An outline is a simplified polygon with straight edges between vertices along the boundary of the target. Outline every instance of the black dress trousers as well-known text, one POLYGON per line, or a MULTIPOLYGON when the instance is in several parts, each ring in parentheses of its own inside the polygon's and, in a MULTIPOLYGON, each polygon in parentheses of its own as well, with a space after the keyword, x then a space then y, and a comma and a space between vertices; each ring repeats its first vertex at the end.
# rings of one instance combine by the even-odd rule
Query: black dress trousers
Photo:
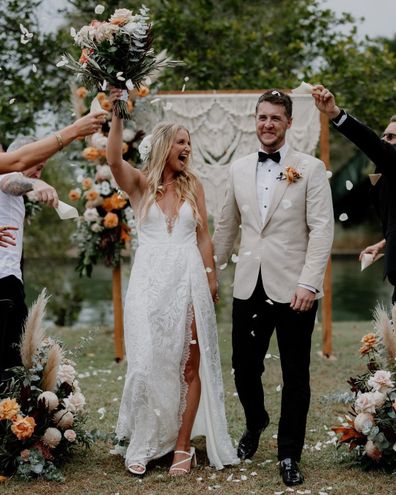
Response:
POLYGON ((283 378, 281 413, 278 431, 278 459, 290 457, 299 462, 304 442, 306 423, 310 400, 310 376, 309 372, 311 344, 311 337, 314 326, 317 307, 317 300, 309 311, 298 313, 290 308, 290 304, 270 301, 264 290, 260 274, 252 297, 246 300, 233 298, 233 328, 232 332, 233 354, 232 359, 236 388, 245 413, 247 429, 254 430, 264 427, 268 416, 265 408, 264 393, 261 376, 265 369, 264 361, 273 331, 276 330, 283 378))

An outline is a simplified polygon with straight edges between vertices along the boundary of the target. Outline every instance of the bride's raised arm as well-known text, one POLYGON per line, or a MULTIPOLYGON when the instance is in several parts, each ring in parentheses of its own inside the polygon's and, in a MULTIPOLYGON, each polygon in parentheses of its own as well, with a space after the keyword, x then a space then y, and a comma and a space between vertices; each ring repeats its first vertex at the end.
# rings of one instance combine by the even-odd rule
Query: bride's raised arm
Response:
MULTIPOLYGON (((122 157, 122 147, 123 141, 122 137, 123 131, 123 120, 115 116, 115 112, 113 112, 111 125, 107 143, 107 162, 111 169, 115 179, 120 188, 127 193, 133 202, 138 202, 144 191, 146 186, 146 179, 140 170, 134 168, 126 161, 122 157)), ((121 90, 113 88, 110 94, 110 100, 114 103, 121 96, 121 90)))

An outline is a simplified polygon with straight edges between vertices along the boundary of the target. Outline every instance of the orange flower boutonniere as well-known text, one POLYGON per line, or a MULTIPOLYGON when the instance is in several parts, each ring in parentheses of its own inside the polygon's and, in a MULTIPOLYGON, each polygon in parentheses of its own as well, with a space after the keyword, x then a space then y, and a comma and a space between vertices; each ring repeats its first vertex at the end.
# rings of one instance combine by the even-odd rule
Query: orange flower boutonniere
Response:
POLYGON ((289 184, 294 182, 301 178, 302 177, 302 173, 293 167, 289 167, 286 167, 284 172, 284 176, 287 180, 289 184))

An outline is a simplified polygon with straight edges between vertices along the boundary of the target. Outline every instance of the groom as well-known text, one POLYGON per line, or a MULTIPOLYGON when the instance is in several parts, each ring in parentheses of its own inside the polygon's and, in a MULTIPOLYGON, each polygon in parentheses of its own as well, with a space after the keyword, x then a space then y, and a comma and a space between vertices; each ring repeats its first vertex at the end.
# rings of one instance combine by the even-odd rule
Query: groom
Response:
POLYGON ((214 235, 214 245, 218 266, 227 263, 240 228, 241 240, 234 284, 232 343, 236 388, 245 413, 246 429, 239 443, 238 455, 241 459, 252 458, 258 447, 260 433, 269 425, 269 417, 265 407, 261 376, 264 371, 264 361, 273 331, 276 330, 283 377, 281 414, 278 431, 278 455, 282 479, 288 486, 304 482, 298 466, 304 442, 306 422, 310 399, 309 373, 311 337, 314 326, 318 298, 322 296, 322 285, 333 237, 333 215, 331 195, 324 164, 316 158, 293 150, 285 141, 286 132, 292 124, 292 101, 288 95, 278 90, 269 90, 260 96, 256 108, 256 131, 260 146, 259 151, 244 157, 231 164, 225 201, 214 235))

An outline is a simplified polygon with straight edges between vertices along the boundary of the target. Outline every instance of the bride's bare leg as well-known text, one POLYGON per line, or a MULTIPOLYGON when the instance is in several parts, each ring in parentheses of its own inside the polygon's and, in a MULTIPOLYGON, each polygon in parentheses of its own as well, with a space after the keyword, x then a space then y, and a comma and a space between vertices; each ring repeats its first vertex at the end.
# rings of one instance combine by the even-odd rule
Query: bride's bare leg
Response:
MULTIPOLYGON (((179 451, 190 452, 190 438, 193 425, 199 404, 201 391, 201 384, 199 374, 200 354, 197 336, 196 324, 194 319, 192 325, 192 342, 190 345, 190 355, 185 367, 184 377, 188 386, 188 390, 186 398, 186 408, 183 414, 181 427, 180 427, 176 444, 175 451, 179 451)), ((179 470, 173 470, 171 467, 170 474, 186 474, 182 469, 189 471, 191 460, 189 456, 175 453, 172 464, 179 462, 185 459, 187 461, 178 465, 179 470)))

